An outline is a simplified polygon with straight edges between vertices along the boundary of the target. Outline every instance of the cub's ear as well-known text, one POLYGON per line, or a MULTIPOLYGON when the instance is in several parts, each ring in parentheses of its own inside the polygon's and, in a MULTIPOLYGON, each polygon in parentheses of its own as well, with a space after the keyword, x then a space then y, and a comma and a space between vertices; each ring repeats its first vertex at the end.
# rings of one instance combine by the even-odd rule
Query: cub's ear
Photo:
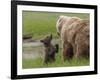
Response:
POLYGON ((50 39, 52 39, 52 34, 50 34, 50 39))

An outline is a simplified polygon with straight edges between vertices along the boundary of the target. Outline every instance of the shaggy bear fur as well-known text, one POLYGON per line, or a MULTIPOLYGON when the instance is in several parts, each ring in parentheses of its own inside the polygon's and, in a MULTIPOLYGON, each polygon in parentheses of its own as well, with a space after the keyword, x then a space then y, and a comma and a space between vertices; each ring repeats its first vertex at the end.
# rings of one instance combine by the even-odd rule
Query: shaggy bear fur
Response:
POLYGON ((84 20, 77 17, 76 17, 60 16, 56 24, 57 32, 60 36, 62 41, 63 47, 63 56, 64 60, 68 59, 68 60, 74 57, 76 58, 85 57, 85 58, 89 57, 89 22, 88 20, 84 20))
POLYGON ((44 44, 45 50, 45 54, 44 63, 48 64, 46 63, 50 62, 55 61, 55 55, 58 51, 58 44, 54 45, 51 43, 52 37, 52 35, 48 36, 47 36, 43 39, 39 41, 42 42, 44 44))

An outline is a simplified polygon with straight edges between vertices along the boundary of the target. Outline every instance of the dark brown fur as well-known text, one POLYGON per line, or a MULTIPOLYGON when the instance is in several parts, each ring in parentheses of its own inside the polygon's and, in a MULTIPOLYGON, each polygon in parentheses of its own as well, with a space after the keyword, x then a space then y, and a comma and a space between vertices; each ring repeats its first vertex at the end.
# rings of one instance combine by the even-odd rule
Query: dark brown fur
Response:
POLYGON ((55 45, 51 44, 52 36, 51 34, 50 36, 48 36, 41 40, 39 41, 43 43, 45 48, 45 52, 44 63, 48 64, 46 63, 51 62, 55 61, 55 55, 58 51, 58 44, 55 45))

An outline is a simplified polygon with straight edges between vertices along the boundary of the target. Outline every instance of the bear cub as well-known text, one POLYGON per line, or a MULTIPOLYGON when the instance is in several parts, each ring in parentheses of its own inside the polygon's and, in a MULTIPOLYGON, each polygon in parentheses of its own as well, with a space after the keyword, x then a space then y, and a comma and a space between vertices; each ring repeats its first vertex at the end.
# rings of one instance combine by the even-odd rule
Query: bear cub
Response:
POLYGON ((52 39, 52 34, 49 36, 47 36, 43 39, 39 41, 42 42, 44 44, 45 50, 44 63, 48 64, 50 62, 54 62, 55 60, 55 56, 57 52, 58 54, 59 45, 57 44, 54 45, 51 43, 52 39))

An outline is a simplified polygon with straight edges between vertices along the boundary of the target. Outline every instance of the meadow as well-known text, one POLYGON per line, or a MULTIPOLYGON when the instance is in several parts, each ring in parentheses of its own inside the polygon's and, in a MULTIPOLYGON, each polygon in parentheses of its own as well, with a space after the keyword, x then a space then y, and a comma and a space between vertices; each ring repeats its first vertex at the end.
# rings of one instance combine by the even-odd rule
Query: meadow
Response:
MULTIPOLYGON (((83 19, 89 19, 89 14, 83 13, 62 13, 46 12, 41 12, 23 11, 22 16, 22 20, 23 18, 22 22, 23 26, 22 24, 23 28, 23 35, 27 34, 31 34, 32 35, 32 39, 38 41, 43 38, 47 35, 51 34, 53 35, 53 39, 61 40, 60 39, 58 35, 57 36, 56 27, 56 22, 58 18, 60 15, 71 16, 75 16, 79 17, 83 19)), ((24 69, 31 68, 38 68, 53 67, 64 67, 64 66, 68 67, 71 66, 69 67, 76 66, 84 66, 89 65, 89 59, 72 59, 71 61, 67 61, 63 62, 62 53, 61 42, 57 42, 61 44, 59 45, 60 47, 59 53, 57 53, 56 57, 56 61, 52 63, 50 63, 47 65, 43 63, 43 58, 39 57, 40 58, 32 59, 33 58, 28 59, 22 58, 22 66, 24 69)), ((38 50, 40 48, 36 47, 34 48, 38 50)), ((25 52, 21 53, 24 54, 24 53, 25 52)), ((34 55, 34 50, 33 53, 34 55)))

